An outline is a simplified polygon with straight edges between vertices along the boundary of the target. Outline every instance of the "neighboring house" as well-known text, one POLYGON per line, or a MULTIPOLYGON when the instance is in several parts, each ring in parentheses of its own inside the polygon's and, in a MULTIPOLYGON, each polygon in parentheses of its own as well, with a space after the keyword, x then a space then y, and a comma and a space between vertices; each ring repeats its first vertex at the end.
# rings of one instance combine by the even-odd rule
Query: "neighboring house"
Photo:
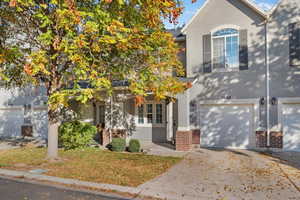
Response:
POLYGON ((300 151, 300 0, 281 0, 271 13, 268 25, 268 42, 269 50, 270 80, 270 97, 275 99, 276 103, 271 106, 271 125, 273 126, 278 125, 283 134, 283 146, 284 150, 296 150, 300 151))
POLYGON ((207 0, 187 25, 181 30, 177 29, 171 31, 180 47, 185 48, 186 52, 181 52, 179 57, 182 61, 186 71, 185 77, 181 77, 182 81, 188 81, 193 84, 192 88, 177 96, 175 102, 167 100, 156 102, 151 96, 147 97, 146 102, 140 106, 136 106, 134 97, 126 92, 127 82, 115 82, 115 88, 119 91, 112 101, 99 102, 81 106, 82 120, 96 124, 104 124, 108 127, 127 130, 129 137, 145 141, 162 143, 176 140, 176 150, 188 150, 195 144, 202 147, 218 147, 248 149, 271 148, 276 148, 293 151, 300 151, 300 0, 283 0, 269 13, 264 12, 248 0, 207 0))
POLYGON ((18 88, 9 89, 9 90, 0 87, 0 138, 11 137, 20 137, 22 132, 22 127, 25 128, 32 125, 32 136, 46 139, 47 137, 48 120, 47 119, 47 107, 46 105, 47 99, 45 95, 45 91, 43 88, 27 87, 22 89, 18 88))

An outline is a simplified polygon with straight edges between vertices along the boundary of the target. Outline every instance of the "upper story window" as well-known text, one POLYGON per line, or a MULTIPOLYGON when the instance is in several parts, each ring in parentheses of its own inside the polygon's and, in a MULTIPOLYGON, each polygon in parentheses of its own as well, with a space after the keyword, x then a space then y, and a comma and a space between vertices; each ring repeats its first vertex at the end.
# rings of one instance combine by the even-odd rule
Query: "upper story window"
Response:
POLYGON ((24 124, 31 124, 32 120, 32 108, 30 104, 25 104, 24 107, 24 124))
POLYGON ((296 67, 294 66, 300 66, 300 22, 295 22, 297 23, 293 23, 289 24, 289 48, 290 66, 296 67))
POLYGON ((213 32, 212 35, 212 59, 213 69, 228 69, 239 68, 239 31, 235 29, 231 28, 225 28, 227 29, 223 29, 213 32))

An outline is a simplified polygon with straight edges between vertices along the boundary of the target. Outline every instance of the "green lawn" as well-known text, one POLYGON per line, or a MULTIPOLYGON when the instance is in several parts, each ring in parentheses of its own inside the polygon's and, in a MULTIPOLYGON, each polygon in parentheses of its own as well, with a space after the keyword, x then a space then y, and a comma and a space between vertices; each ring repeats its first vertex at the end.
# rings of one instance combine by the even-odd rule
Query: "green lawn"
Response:
POLYGON ((0 168, 23 170, 29 170, 39 168, 50 170, 45 174, 52 176, 77 179, 85 181, 114 184, 126 186, 137 186, 165 172, 169 168, 180 161, 183 158, 154 156, 141 154, 119 153, 101 150, 94 148, 90 148, 82 150, 64 151, 60 150, 59 154, 62 161, 53 163, 51 163, 45 160, 46 153, 46 149, 42 148, 23 148, 21 149, 17 149, 4 151, 0 151, 0 168))

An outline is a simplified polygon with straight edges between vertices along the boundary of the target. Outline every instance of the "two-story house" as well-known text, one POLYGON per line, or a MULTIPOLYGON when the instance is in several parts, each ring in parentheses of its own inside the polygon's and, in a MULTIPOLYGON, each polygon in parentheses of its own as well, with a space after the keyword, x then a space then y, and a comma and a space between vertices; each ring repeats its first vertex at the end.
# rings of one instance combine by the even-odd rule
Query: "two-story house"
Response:
MULTIPOLYGON (((175 141, 177 150, 189 150, 195 144, 201 147, 213 147, 246 149, 273 148, 294 151, 300 151, 300 0, 281 0, 274 9, 267 13, 248 0, 207 0, 195 15, 182 29, 173 31, 176 42, 187 50, 179 55, 186 69, 186 76, 181 79, 192 83, 192 87, 181 94, 177 95, 175 102, 166 100, 157 103, 150 95, 142 106, 135 106, 134 96, 127 93, 126 89, 127 83, 116 83, 120 93, 112 101, 94 103, 87 106, 82 106, 82 116, 85 120, 95 124, 109 124, 118 129, 125 129, 130 138, 136 138, 142 141, 159 142, 175 141)), ((26 115, 27 107, 20 103, 22 116, 26 115)), ((36 135, 43 135, 39 129, 35 128, 36 135)), ((8 129, 12 133, 20 130, 8 129)), ((34 123, 33 127, 40 127, 34 123)))
POLYGON ((254 149, 263 147, 278 148, 294 151, 300 151, 300 62, 300 1, 294 0, 283 0, 269 13, 264 12, 254 4, 247 0, 207 0, 187 25, 183 28, 182 32, 186 38, 186 65, 187 77, 194 77, 198 79, 191 89, 186 92, 186 100, 178 100, 185 104, 190 104, 189 109, 179 109, 179 112, 190 117, 187 121, 179 121, 178 130, 181 136, 184 131, 187 138, 192 129, 200 130, 200 147, 217 147, 254 149))

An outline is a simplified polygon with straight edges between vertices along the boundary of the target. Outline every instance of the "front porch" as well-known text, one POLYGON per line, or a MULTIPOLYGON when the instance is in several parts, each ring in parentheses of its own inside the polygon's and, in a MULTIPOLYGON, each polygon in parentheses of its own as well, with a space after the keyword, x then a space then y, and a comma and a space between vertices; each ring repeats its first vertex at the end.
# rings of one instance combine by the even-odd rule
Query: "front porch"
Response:
MULTIPOLYGON (((175 149, 179 151, 189 151, 193 146, 188 146, 191 148, 186 148, 180 147, 185 145, 185 139, 181 140, 178 136, 176 144, 176 134, 179 130, 182 134, 182 124, 186 122, 189 117, 182 111, 189 107, 181 101, 184 94, 173 101, 169 100, 169 99, 158 102, 151 96, 147 97, 142 105, 138 106, 137 107, 134 96, 124 95, 117 95, 114 98, 107 101, 98 101, 80 107, 80 114, 83 121, 92 123, 100 129, 103 133, 101 137, 98 141, 104 146, 110 143, 113 137, 123 137, 128 141, 131 139, 138 139, 142 143, 167 144, 174 145, 169 149, 175 149)), ((192 139, 194 144, 199 144, 200 140, 200 136, 197 131, 192 131, 192 139)))

